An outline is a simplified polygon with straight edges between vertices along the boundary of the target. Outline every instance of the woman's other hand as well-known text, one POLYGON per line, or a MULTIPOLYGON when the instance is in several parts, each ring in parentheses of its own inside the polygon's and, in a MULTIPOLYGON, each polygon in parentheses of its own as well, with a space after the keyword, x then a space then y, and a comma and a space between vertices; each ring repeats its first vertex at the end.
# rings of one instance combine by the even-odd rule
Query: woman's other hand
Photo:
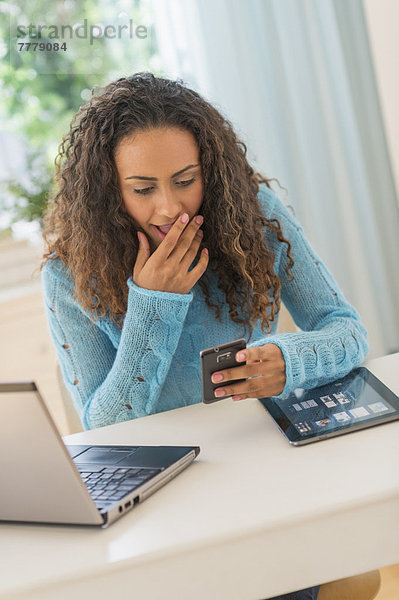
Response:
POLYGON ((285 368, 285 361, 282 352, 278 346, 272 343, 268 343, 257 347, 247 348, 241 351, 236 354, 236 360, 240 362, 247 361, 245 365, 215 372, 212 376, 212 383, 220 383, 220 388, 215 389, 215 397, 233 396, 233 400, 241 400, 247 398, 262 398, 281 394, 285 386, 286 381, 285 368), (246 381, 234 384, 234 380, 246 378, 246 381), (223 386, 223 381, 231 381, 228 385, 223 386))
POLYGON ((159 291, 182 294, 187 294, 204 273, 209 261, 208 250, 203 249, 197 264, 190 272, 189 268, 195 259, 204 233, 200 229, 204 217, 197 215, 188 224, 189 216, 184 212, 176 221, 156 250, 151 255, 149 242, 146 235, 142 232, 138 232, 139 242, 139 248, 133 272, 133 280, 135 284, 142 288, 159 291))

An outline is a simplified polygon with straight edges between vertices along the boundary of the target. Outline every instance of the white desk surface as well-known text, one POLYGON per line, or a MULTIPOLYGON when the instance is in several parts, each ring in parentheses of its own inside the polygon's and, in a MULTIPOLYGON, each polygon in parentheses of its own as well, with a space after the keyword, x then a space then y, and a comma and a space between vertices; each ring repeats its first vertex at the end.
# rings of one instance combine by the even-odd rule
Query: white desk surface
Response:
MULTIPOLYGON (((158 599, 257 600, 399 562, 399 421, 302 447, 291 447, 258 401, 248 399, 237 403, 226 400, 210 405, 200 404, 66 437, 65 443, 199 445, 202 451, 192 465, 170 483, 105 530, 80 527, 6 523, 0 525, 0 599, 70 600, 133 597, 147 600, 158 599)), ((365 364, 399 395, 399 357, 398 353, 365 364)))

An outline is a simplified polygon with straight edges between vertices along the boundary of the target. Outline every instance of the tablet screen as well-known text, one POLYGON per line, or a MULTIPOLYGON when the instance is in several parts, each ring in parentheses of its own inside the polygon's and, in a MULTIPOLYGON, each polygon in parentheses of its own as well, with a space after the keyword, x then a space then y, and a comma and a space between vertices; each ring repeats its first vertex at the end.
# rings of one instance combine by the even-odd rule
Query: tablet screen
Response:
POLYGON ((292 443, 305 443, 309 441, 314 441, 342 433, 399 418, 399 398, 376 377, 364 367, 359 367, 344 377, 326 385, 308 390, 298 388, 286 399, 267 398, 259 399, 277 423, 279 427, 292 443))

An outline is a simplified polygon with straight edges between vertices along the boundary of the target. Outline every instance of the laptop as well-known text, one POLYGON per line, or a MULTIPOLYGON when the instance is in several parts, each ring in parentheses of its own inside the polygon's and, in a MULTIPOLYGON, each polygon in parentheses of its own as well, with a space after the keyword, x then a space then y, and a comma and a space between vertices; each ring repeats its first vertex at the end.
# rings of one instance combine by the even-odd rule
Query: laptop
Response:
POLYGON ((163 446, 65 445, 34 382, 16 382, 12 383, 0 383, 0 472, 1 480, 0 503, 0 521, 70 524, 106 527, 128 512, 137 504, 146 499, 187 467, 199 455, 200 447, 163 446))

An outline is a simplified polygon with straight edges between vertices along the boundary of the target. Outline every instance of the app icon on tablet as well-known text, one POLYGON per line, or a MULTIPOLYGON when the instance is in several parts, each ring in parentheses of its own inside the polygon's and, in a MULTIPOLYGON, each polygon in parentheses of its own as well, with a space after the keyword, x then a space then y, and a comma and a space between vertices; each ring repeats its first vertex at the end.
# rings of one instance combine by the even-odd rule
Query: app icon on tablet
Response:
POLYGON ((303 401, 300 403, 303 408, 305 409, 315 407, 317 407, 317 403, 312 399, 311 400, 305 401, 303 401))
POLYGON ((333 393, 334 398, 341 404, 345 404, 350 402, 350 399, 347 398, 344 393, 340 392, 341 393, 333 393))
POLYGON ((378 402, 368 405, 368 408, 372 410, 375 413, 385 412, 385 411, 389 410, 387 406, 382 402, 378 402))
POLYGON ((343 411, 344 412, 335 413, 332 415, 338 423, 344 423, 350 421, 351 419, 347 412, 343 411))
POLYGON ((315 421, 315 425, 318 427, 325 427, 331 423, 332 422, 330 418, 325 418, 317 421, 315 421))
POLYGON ((297 423, 294 423, 295 428, 297 429, 300 434, 304 434, 309 432, 312 429, 310 425, 306 422, 301 422, 297 423))
POLYGON ((369 416, 370 414, 365 407, 361 406, 353 409, 350 409, 349 411, 354 418, 359 418, 369 416))
POLYGON ((335 407, 338 404, 331 398, 332 397, 328 395, 326 396, 321 396, 320 398, 325 405, 329 408, 335 407))

